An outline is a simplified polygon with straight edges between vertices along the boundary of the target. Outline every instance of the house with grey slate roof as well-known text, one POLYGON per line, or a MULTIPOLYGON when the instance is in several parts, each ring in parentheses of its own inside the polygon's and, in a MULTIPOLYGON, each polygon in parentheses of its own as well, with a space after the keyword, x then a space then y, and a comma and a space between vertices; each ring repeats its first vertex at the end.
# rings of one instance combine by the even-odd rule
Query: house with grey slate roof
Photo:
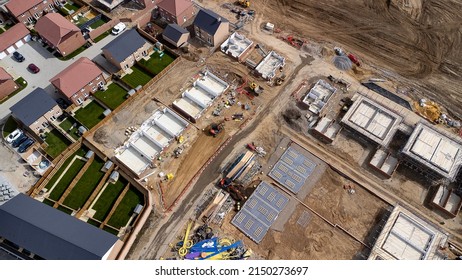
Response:
POLYGON ((130 29, 117 36, 118 37, 102 48, 103 54, 106 59, 115 66, 119 69, 126 71, 134 65, 136 61, 138 61, 145 57, 147 57, 152 46, 149 42, 142 37, 135 29, 130 29))
POLYGON ((50 122, 54 120, 63 113, 61 109, 53 98, 51 98, 45 90, 41 88, 37 88, 10 108, 13 117, 32 133, 38 136, 41 133, 46 132, 48 128, 52 128, 50 122))
POLYGON ((229 21, 225 18, 221 16, 210 10, 205 9, 201 9, 198 13, 193 23, 195 36, 199 39, 204 42, 208 45, 214 47, 219 45, 224 42, 229 35, 229 21))
POLYGON ((164 30, 162 34, 163 38, 168 42, 175 46, 176 47, 180 47, 187 43, 189 37, 189 33, 187 30, 180 26, 176 24, 169 24, 164 30))
POLYGON ((123 243, 116 236, 73 217, 36 200, 24 194, 20 193, 5 203, 0 205, 0 246, 2 250, 5 250, 23 259, 73 260, 100 260, 115 259, 123 243))

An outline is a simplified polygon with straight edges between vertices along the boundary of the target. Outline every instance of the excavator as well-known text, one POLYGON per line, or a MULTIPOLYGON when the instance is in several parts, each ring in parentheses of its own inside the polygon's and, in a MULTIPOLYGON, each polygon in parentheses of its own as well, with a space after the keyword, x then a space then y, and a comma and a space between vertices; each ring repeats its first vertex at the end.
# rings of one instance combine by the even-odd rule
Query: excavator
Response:
POLYGON ((240 6, 245 7, 243 8, 248 8, 250 5, 250 1, 244 0, 239 0, 238 2, 240 6))
POLYGON ((264 91, 263 87, 259 86, 258 84, 254 82, 250 82, 249 85, 250 89, 254 92, 256 96, 258 96, 264 91))
POLYGON ((214 137, 215 137, 222 131, 224 127, 224 123, 223 122, 216 124, 217 123, 212 123, 210 126, 209 133, 214 137))

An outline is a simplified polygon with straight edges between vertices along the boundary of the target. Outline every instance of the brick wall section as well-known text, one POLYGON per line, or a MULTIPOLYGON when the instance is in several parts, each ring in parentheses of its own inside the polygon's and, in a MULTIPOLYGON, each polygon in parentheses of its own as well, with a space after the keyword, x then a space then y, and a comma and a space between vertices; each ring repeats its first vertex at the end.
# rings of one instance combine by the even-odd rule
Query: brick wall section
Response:
POLYGON ((101 35, 105 32, 111 29, 117 24, 121 21, 118 19, 113 19, 108 22, 91 31, 89 34, 91 40, 95 40, 97 37, 101 35))
POLYGON ((57 105, 56 106, 51 109, 51 110, 47 112, 36 121, 29 126, 30 130, 34 132, 37 136, 39 134, 39 130, 45 127, 41 124, 47 123, 50 125, 50 122, 51 124, 53 118, 57 118, 58 116, 62 114, 62 112, 61 108, 57 105))
MULTIPOLYGON (((72 103, 76 105, 80 105, 78 101, 79 98, 83 101, 87 99, 93 92, 97 91, 98 87, 98 84, 101 83, 105 86, 106 82, 102 73, 101 74, 88 84, 87 84, 69 98, 68 98, 72 103)), ((65 96, 66 96, 59 88, 58 90, 65 96)))
MULTIPOLYGON (((48 12, 53 10, 57 11, 56 7, 54 5, 54 1, 49 0, 46 4, 43 1, 38 4, 27 11, 20 15, 13 15, 13 16, 18 22, 22 22, 27 25, 30 24, 29 20, 27 19, 32 18, 36 20, 43 16, 43 11, 48 12)), ((22 1, 20 0, 15 0, 18 1, 22 1)))

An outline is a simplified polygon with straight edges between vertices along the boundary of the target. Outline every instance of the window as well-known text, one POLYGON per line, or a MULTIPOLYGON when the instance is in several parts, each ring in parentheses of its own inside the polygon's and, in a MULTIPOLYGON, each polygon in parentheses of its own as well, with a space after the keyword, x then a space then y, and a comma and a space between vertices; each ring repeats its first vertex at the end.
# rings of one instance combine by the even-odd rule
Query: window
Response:
POLYGON ((28 17, 28 20, 27 18, 28 22, 33 23, 33 18, 32 17, 28 17))
POLYGON ((36 6, 35 5, 34 10, 37 10, 38 8, 38 6, 36 6))
POLYGON ((212 41, 210 37, 208 37, 207 40, 208 43, 211 44, 212 44, 212 41))
POLYGON ((100 79, 100 76, 99 76, 95 79, 98 80, 100 79))
POLYGON ((37 20, 39 17, 38 13, 34 13, 34 16, 37 20))
POLYGON ((104 84, 102 81, 98 83, 98 86, 102 87, 104 84))
POLYGON ((92 87, 92 92, 95 92, 97 88, 96 87, 92 87))
POLYGON ((85 88, 83 88, 79 91, 82 92, 86 91, 85 90, 85 88))
POLYGON ((54 8, 53 4, 49 4, 49 8, 51 9, 55 9, 54 8))
POLYGON ((92 85, 94 83, 92 82, 91 82, 87 85, 92 85))
POLYGON ((79 97, 76 101, 80 106, 83 102, 84 101, 80 98, 79 97))
POLYGON ((128 69, 129 67, 129 65, 127 63, 125 66, 124 64, 124 69, 128 69))
POLYGON ((84 98, 87 98, 89 95, 86 91, 84 94, 84 98))

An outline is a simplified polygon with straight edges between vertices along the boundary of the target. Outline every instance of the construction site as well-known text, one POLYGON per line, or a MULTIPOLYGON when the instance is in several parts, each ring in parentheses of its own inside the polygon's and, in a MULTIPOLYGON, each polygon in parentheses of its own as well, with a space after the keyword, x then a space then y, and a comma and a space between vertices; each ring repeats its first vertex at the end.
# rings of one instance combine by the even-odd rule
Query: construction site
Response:
POLYGON ((43 184, 34 194, 37 199, 86 218, 88 222, 110 230, 131 245, 126 247, 126 259, 173 259, 206 260, 255 259, 317 260, 384 259, 455 259, 462 255, 462 218, 459 213, 462 206, 462 142, 460 94, 459 86, 462 61, 458 54, 461 16, 456 11, 462 9, 460 2, 452 0, 442 5, 437 1, 322 1, 251 0, 225 3, 215 0, 194 1, 195 9, 209 9, 230 21, 229 36, 215 47, 205 46, 193 37, 187 51, 180 50, 172 63, 107 117, 85 134, 82 141, 87 150, 97 151, 97 155, 79 155, 75 162, 87 167, 94 160, 103 165, 110 160, 115 166, 98 175, 103 178, 89 200, 70 208, 60 193, 55 200, 50 196, 55 186, 43 184), (116 180, 121 190, 113 199, 118 203, 129 189, 141 191, 140 199, 133 206, 143 208, 142 216, 130 209, 130 217, 117 224, 110 224, 110 208, 95 214, 90 203, 107 183, 114 167, 122 176, 116 180), (130 233, 136 220, 136 232, 130 233))
MULTIPOLYGON (((450 101, 438 99, 439 105, 432 101, 434 92, 426 94, 434 81, 428 77, 422 82, 416 82, 426 75, 436 75, 398 65, 398 58, 384 62, 381 55, 348 43, 349 37, 364 36, 377 32, 376 22, 355 32, 333 26, 322 30, 311 19, 293 24, 291 18, 305 19, 311 10, 325 10, 302 2, 258 1, 248 1, 255 14, 249 23, 236 22, 237 30, 214 52, 198 51, 199 66, 183 60, 182 74, 190 77, 187 83, 174 84, 170 79, 154 90, 156 104, 173 104, 173 108, 190 123, 183 136, 187 144, 181 156, 157 160, 153 175, 140 179, 148 184, 159 181, 153 189, 165 212, 149 222, 128 257, 136 259, 451 259, 461 254, 460 215, 460 140, 457 118, 458 110, 450 101), (202 91, 199 81, 207 71, 230 87, 218 94, 205 93, 200 103, 190 93, 202 91), (407 214, 401 228, 391 229, 389 224, 394 223, 397 209, 407 214), (418 234, 430 236, 428 245, 414 244, 423 237, 418 234), (173 179, 161 180, 157 172, 175 175, 173 179), (400 253, 400 246, 411 246, 416 251, 400 253), (389 230, 396 236, 382 243, 389 230), (186 65, 206 70, 188 72, 186 65), (377 246, 384 250, 388 256, 378 252, 377 246), (280 10, 286 17, 277 16, 280 10)), ((424 16, 411 13, 395 0, 388 7, 384 4, 368 3, 371 15, 382 9, 397 12, 404 21, 415 21, 424 16)), ((238 4, 204 1, 198 3, 229 19, 235 19, 238 4)), ((336 20, 349 20, 346 9, 343 17, 335 13, 336 20)), ((454 90, 449 83, 440 86, 448 91, 454 90)), ((315 15, 323 27, 325 19, 315 15)), ((329 5, 332 14, 338 4, 329 5)))

